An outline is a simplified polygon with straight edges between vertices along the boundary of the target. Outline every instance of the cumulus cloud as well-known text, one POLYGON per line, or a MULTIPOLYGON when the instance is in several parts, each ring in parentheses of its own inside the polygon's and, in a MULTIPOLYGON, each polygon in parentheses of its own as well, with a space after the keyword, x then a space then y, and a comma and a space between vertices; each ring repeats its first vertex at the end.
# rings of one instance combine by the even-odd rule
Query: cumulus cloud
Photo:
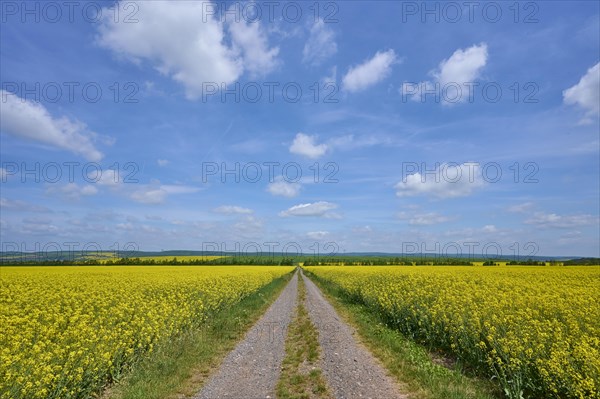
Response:
POLYGON ((457 49, 450 58, 441 62, 437 71, 433 72, 433 76, 443 85, 449 83, 457 83, 462 84, 476 80, 480 75, 482 68, 486 65, 488 57, 488 50, 486 42, 479 45, 474 45, 466 49, 457 49))
POLYGON ((293 206, 287 210, 279 213, 279 216, 284 217, 292 216, 325 217, 336 217, 335 215, 328 212, 337 208, 337 204, 332 203, 323 201, 318 202, 301 204, 293 206))
POLYGON ((397 196, 401 197, 408 196, 433 196, 439 198, 446 198, 461 197, 470 195, 477 189, 484 185, 478 164, 474 163, 465 163, 461 164, 443 164, 430 173, 422 174, 418 172, 407 176, 400 182, 395 185, 397 196))
MULTIPOLYGON (((195 99, 202 95, 204 82, 211 82, 228 85, 234 82, 246 71, 253 75, 261 75, 270 72, 277 64, 276 57, 279 50, 268 46, 267 38, 260 24, 247 22, 242 18, 232 22, 221 21, 203 11, 204 2, 189 2, 151 1, 137 3, 136 23, 115 22, 111 12, 104 10, 102 23, 99 27, 99 43, 119 55, 134 62, 139 63, 143 60, 150 62, 156 69, 183 85, 188 99, 195 99)), ((128 15, 125 7, 130 7, 130 1, 116 3, 121 15, 128 15)))
POLYGON ((234 51, 238 54, 242 62, 243 67, 248 71, 251 77, 264 76, 275 69, 279 63, 277 59, 279 48, 270 48, 266 34, 259 23, 247 22, 244 18, 240 18, 238 22, 232 22, 229 27, 232 39, 234 51))
POLYGON ((90 171, 87 176, 89 181, 91 181, 100 186, 105 186, 109 187, 114 188, 120 185, 124 181, 118 170, 112 169, 103 169, 105 170, 94 171, 90 171))
POLYGON ((0 107, 0 129, 3 133, 65 150, 81 156, 90 161, 100 161, 104 155, 95 148, 93 141, 95 133, 89 130, 86 125, 78 121, 73 121, 65 117, 54 118, 43 105, 19 97, 4 90, 0 90, 2 101, 2 107, 0 107))
POLYGON ((446 105, 463 102, 468 99, 470 90, 469 85, 479 79, 483 68, 486 66, 488 58, 488 48, 486 42, 479 45, 474 45, 466 49, 458 49, 447 59, 442 60, 437 69, 429 73, 433 76, 434 81, 425 81, 417 84, 404 82, 400 90, 403 96, 410 97, 412 100, 424 102, 426 93, 438 92, 438 96, 441 94, 442 103, 446 105))
POLYGON ((365 61, 359 65, 351 67, 342 79, 342 84, 344 89, 350 92, 357 92, 362 91, 380 82, 386 78, 391 74, 392 65, 399 62, 394 50, 389 50, 384 52, 379 51, 370 59, 365 61))
POLYGON ((314 159, 318 158, 322 156, 326 153, 328 149, 328 145, 323 143, 319 144, 316 143, 317 137, 315 136, 307 135, 303 133, 298 133, 295 137, 293 142, 289 148, 289 151, 292 153, 304 156, 309 158, 314 159))
POLYGON ((311 27, 309 37, 303 49, 303 62, 315 66, 320 64, 337 52, 337 45, 335 41, 335 35, 332 29, 320 18, 318 18, 311 27))
POLYGON ((582 108, 586 111, 584 118, 581 121, 582 124, 588 124, 592 122, 594 116, 600 115, 600 62, 589 69, 585 75, 580 80, 577 84, 568 89, 563 91, 563 100, 565 104, 572 105, 576 105, 582 108))
POLYGON ((223 205, 218 207, 214 209, 214 212, 218 213, 227 214, 252 214, 253 210, 246 208, 245 208, 238 206, 223 205))
POLYGON ((564 215, 560 215, 553 213, 535 212, 532 217, 526 220, 525 223, 541 227, 556 228, 570 228, 583 226, 596 225, 600 224, 600 217, 588 214, 564 215))
POLYGON ((273 195, 285 197, 290 198, 296 197, 300 192, 302 186, 298 183, 293 183, 285 181, 280 175, 276 180, 270 183, 267 187, 267 191, 273 195))

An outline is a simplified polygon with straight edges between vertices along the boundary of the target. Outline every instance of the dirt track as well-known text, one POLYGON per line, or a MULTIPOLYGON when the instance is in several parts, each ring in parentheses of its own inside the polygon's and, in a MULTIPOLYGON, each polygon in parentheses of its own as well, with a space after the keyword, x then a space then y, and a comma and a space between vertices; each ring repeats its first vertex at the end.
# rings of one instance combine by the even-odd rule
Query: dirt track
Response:
POLYGON ((261 318, 250 330, 234 350, 227 355, 219 369, 209 380, 196 397, 196 399, 254 399, 275 398, 275 388, 279 378, 282 362, 285 352, 284 344, 288 326, 293 316, 297 301, 298 274, 297 272, 280 295, 261 318))
MULTIPOLYGON (((297 303, 298 274, 297 272, 282 293, 247 335, 225 359, 223 363, 196 397, 196 399, 219 399, 223 398, 242 399, 275 398, 275 388, 280 375, 281 365, 285 352, 285 337, 297 303)), ((400 394, 398 387, 368 350, 356 340, 354 330, 341 319, 313 282, 301 274, 306 286, 306 308, 319 333, 319 342, 322 354, 322 370, 333 395, 337 399, 369 398, 378 399, 401 399, 407 396, 400 394)))
POLYGON ((311 280, 302 275, 306 286, 306 306, 309 314, 319 333, 319 341, 322 353, 322 369, 333 395, 337 399, 366 398, 381 399, 379 398, 394 399, 407 398, 401 394, 397 384, 387 374, 385 370, 367 349, 356 340, 354 330, 341 319, 333 307, 322 295, 320 291, 311 280))

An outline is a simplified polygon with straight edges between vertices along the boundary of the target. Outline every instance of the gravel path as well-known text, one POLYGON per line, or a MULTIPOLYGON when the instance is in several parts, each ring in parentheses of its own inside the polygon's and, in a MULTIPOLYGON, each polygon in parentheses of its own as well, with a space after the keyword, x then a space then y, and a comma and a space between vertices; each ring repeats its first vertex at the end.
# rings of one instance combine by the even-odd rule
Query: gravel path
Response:
POLYGON ((243 341, 238 344, 234 350, 227 355, 219 369, 209 380, 196 397, 196 399, 256 399, 275 398, 275 388, 280 376, 281 365, 285 352, 285 340, 288 326, 293 316, 297 303, 298 273, 295 273, 292 279, 284 289, 281 294, 257 323, 249 331, 243 341))
POLYGON ((316 285, 302 274, 303 279, 306 285, 306 306, 309 314, 319 333, 319 340, 322 356, 322 369, 332 393, 336 399, 364 398, 383 399, 398 399, 408 397, 401 394, 399 388, 372 354, 354 338, 354 330, 341 319, 335 310, 322 295, 316 285))

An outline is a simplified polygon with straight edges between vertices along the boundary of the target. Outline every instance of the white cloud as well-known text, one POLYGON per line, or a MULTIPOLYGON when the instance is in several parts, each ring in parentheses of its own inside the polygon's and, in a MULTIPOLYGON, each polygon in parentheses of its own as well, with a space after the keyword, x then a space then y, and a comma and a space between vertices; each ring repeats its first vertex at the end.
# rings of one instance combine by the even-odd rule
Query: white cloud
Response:
POLYGON ((120 171, 112 169, 100 169, 97 174, 95 171, 88 173, 88 180, 93 182, 101 186, 105 186, 109 187, 114 188, 121 184, 123 180, 120 175, 120 171))
POLYGON ((225 214, 252 214, 253 210, 250 209, 237 206, 232 206, 224 205, 214 209, 214 212, 225 214))
POLYGON ((439 198, 447 198, 467 196, 477 189, 484 185, 478 164, 474 163, 464 163, 459 165, 455 164, 442 164, 432 172, 423 175, 419 172, 407 176, 400 182, 395 185, 398 197, 423 195, 426 196, 433 196, 439 198))
POLYGON ((313 240, 318 240, 323 239, 329 235, 329 232, 325 231, 315 231, 313 232, 309 232, 306 234, 308 238, 315 239, 313 240))
POLYGON ((169 164, 169 161, 165 159, 158 159, 157 162, 159 166, 163 167, 169 164))
POLYGON ((160 188, 165 191, 169 194, 185 194, 194 193, 200 191, 200 188, 191 186, 179 185, 161 185, 160 188))
MULTIPOLYGON (((114 22, 114 12, 104 10, 102 23, 99 28, 99 44, 136 63, 146 60, 153 64, 161 73, 169 76, 184 86, 188 99, 196 99, 202 94, 204 82, 210 82, 227 85, 234 82, 246 71, 254 75, 266 74, 275 67, 278 49, 269 49, 266 37, 258 23, 236 22, 222 22, 203 12, 204 2, 172 1, 153 1, 149 2, 137 2, 136 23, 114 22), (231 47, 227 45, 228 39, 225 28, 228 23, 229 28, 231 47)), ((130 6, 130 1, 118 3, 120 15, 128 15, 129 10, 123 9, 130 6)))
POLYGON ((148 188, 146 189, 141 189, 136 191, 131 194, 130 198, 135 201, 140 203, 147 204, 159 204, 164 203, 168 195, 167 191, 161 188, 148 188))
POLYGON ((482 229, 483 232, 488 233, 494 233, 498 231, 497 227, 494 225, 485 225, 482 229))
POLYGON ((95 195, 98 191, 95 187, 90 185, 85 185, 81 190, 81 194, 87 196, 91 195, 95 195))
POLYGON ((262 220, 252 215, 246 215, 239 221, 233 225, 236 232, 245 236, 253 236, 257 234, 260 234, 264 224, 262 220))
POLYGON ((298 133, 295 137, 289 148, 290 153, 298 154, 312 159, 316 159, 322 156, 326 153, 335 149, 344 150, 351 150, 359 148, 368 147, 384 144, 391 144, 391 140, 386 137, 380 137, 373 135, 356 136, 352 134, 334 137, 322 143, 317 143, 318 137, 313 135, 309 135, 302 133, 298 133))
POLYGON ((559 215, 554 213, 536 212, 533 216, 525 221, 526 224, 536 225, 540 227, 559 228, 568 228, 591 225, 598 225, 600 222, 600 217, 588 214, 566 215, 559 215))
POLYGON ((4 90, 0 90, 2 101, 2 107, 0 107, 0 130, 5 133, 54 147, 66 150, 81 156, 90 161, 100 161, 104 155, 94 147, 93 140, 95 133, 88 130, 86 125, 78 121, 72 121, 66 117, 54 118, 43 105, 21 98, 4 90))
POLYGON ((441 96, 442 104, 447 105, 466 101, 469 97, 470 90, 469 85, 479 79, 482 70, 487 63, 488 57, 488 50, 486 42, 479 45, 474 45, 466 49, 458 49, 448 58, 439 63, 438 69, 429 73, 434 77, 434 81, 425 81, 417 84, 413 83, 404 82, 400 90, 402 95, 410 97, 415 101, 419 101, 424 102, 428 93, 436 92, 440 98, 441 96))
POLYGON ((534 206, 533 202, 527 202, 519 204, 518 204, 508 207, 507 210, 508 212, 517 213, 524 213, 532 209, 534 206))
POLYGON ((229 30, 232 36, 233 48, 240 56, 243 62, 244 68, 250 73, 251 77, 264 76, 275 69, 279 63, 277 59, 279 48, 275 48, 269 49, 268 41, 267 37, 260 24, 256 22, 247 22, 244 18, 240 18, 238 22, 232 22, 229 26, 229 30))
POLYGON ((365 225, 365 226, 356 227, 351 230, 355 233, 365 234, 369 234, 373 232, 373 230, 369 225, 365 225))
POLYGON ((308 157, 309 158, 314 159, 318 158, 322 156, 327 152, 328 148, 327 144, 316 144, 317 137, 304 134, 305 133, 298 133, 289 149, 290 152, 296 154, 308 157))
POLYGON ((129 231, 133 231, 135 228, 134 224, 129 222, 127 223, 119 223, 115 225, 116 228, 120 230, 129 231))
POLYGON ((475 81, 480 75, 482 68, 486 65, 488 56, 487 46, 486 42, 479 45, 474 45, 466 49, 457 49, 449 59, 442 61, 439 65, 439 69, 432 74, 441 85, 449 83, 457 83, 462 85, 466 83, 475 81))
POLYGON ((51 212, 51 210, 43 206, 34 205, 24 201, 18 200, 11 200, 0 196, 0 208, 9 209, 13 211, 34 212, 51 212))
POLYGON ((24 219, 21 228, 21 233, 26 235, 35 234, 56 234, 61 231, 57 226, 53 225, 50 220, 24 219))
POLYGON ((337 52, 337 45, 335 41, 335 35, 332 29, 330 29, 324 21, 319 17, 310 28, 310 35, 303 49, 303 62, 315 66, 320 64, 325 60, 333 55, 337 52))
POLYGON ((298 183, 293 183, 285 181, 280 175, 277 179, 268 185, 267 190, 270 193, 276 196, 280 196, 290 198, 296 197, 300 192, 302 186, 298 183))
POLYGON ((394 50, 389 50, 384 52, 378 51, 375 56, 359 65, 351 67, 343 78, 342 81, 344 89, 350 92, 358 92, 366 89, 380 82, 386 78, 391 74, 391 66, 395 63, 399 62, 394 50))
POLYGON ((400 212, 398 215, 399 218, 403 220, 407 220, 410 225, 424 226, 429 225, 433 225, 442 223, 447 222, 451 220, 451 218, 434 212, 424 213, 414 213, 400 212))
POLYGON ((592 117, 596 115, 600 115, 600 62, 589 69, 585 75, 580 80, 577 84, 568 89, 563 91, 563 100, 565 104, 572 105, 577 105, 586 110, 585 116, 580 123, 584 124, 588 124, 593 121, 592 117))
POLYGON ((130 194, 131 199, 137 202, 145 204, 159 204, 164 203, 169 195, 186 194, 193 193, 199 191, 199 188, 190 186, 178 185, 164 185, 152 184, 154 185, 144 186, 130 194))
POLYGON ((337 208, 337 205, 333 203, 322 201, 317 202, 301 204, 293 206, 287 210, 279 213, 279 216, 283 217, 294 216, 305 216, 328 217, 332 217, 332 214, 328 213, 329 211, 337 208))
POLYGON ((76 200, 81 198, 83 196, 91 196, 97 194, 98 190, 95 186, 91 185, 79 185, 75 183, 68 183, 64 185, 52 185, 47 188, 46 192, 49 194, 58 194, 70 199, 76 200))

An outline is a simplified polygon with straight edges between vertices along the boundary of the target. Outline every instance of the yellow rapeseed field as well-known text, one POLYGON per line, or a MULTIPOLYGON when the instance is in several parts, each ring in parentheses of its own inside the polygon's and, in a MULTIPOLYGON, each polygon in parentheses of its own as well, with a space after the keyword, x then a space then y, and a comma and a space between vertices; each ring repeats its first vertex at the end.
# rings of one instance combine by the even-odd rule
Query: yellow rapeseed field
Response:
POLYGON ((212 313, 237 302, 274 279, 292 271, 292 267, 235 266, 175 267, 148 266, 99 267, 0 267, 0 399, 28 398, 82 398, 87 397, 120 374, 124 366, 132 362, 135 358, 152 350, 157 343, 185 329, 206 321, 212 313))
POLYGON ((437 266, 413 267, 399 266, 335 267, 319 266, 304 268, 319 278, 336 284, 357 301, 365 304, 406 335, 436 348, 444 350, 497 380, 508 398, 600 398, 600 267, 451 267, 437 266))

